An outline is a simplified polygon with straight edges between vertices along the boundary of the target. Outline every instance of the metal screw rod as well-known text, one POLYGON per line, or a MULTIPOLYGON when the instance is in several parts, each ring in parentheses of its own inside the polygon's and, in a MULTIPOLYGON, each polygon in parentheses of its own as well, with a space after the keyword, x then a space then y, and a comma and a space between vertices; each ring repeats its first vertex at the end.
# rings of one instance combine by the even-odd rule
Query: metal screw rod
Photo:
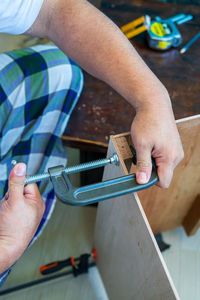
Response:
MULTIPOLYGON (((119 163, 119 158, 117 154, 115 153, 109 158, 107 158, 89 162, 69 167, 68 167, 63 171, 67 174, 69 174, 79 172, 86 170, 102 167, 110 163, 113 164, 118 165, 119 163)), ((49 179, 50 177, 50 176, 48 172, 40 174, 39 174, 27 177, 26 176, 25 184, 36 182, 46 179, 49 179)), ((61 174, 56 174, 59 175, 61 174)))

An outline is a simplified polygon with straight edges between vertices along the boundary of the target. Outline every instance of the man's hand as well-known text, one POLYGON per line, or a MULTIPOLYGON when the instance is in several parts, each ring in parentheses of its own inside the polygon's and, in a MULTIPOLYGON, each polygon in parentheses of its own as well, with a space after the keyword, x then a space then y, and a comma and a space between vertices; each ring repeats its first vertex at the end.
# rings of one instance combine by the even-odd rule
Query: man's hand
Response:
POLYGON ((33 237, 37 229, 43 215, 45 206, 36 184, 29 184, 24 187, 25 176, 26 172, 26 165, 23 163, 18 163, 13 169, 10 174, 8 191, 0 203, 0 273, 1 273, 10 267, 23 253, 33 237))
POLYGON ((157 185, 163 188, 168 188, 172 178, 174 169, 183 158, 184 155, 182 145, 173 115, 169 98, 167 94, 161 97, 162 100, 159 106, 159 94, 156 102, 143 107, 137 111, 136 116, 132 124, 131 133, 134 145, 137 155, 137 165, 136 178, 138 183, 143 184, 148 182, 151 175, 152 165, 151 156, 155 159, 159 180, 157 185))

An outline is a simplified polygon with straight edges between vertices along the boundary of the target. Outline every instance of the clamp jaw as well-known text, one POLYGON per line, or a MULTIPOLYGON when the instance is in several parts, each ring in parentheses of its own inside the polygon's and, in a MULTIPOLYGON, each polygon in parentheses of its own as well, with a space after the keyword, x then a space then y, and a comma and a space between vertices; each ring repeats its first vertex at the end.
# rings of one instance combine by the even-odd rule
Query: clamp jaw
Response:
POLYGON ((152 174, 150 179, 148 183, 144 184, 138 184, 136 181, 136 175, 134 174, 129 175, 101 182, 94 184, 76 188, 71 183, 68 176, 64 171, 64 166, 61 165, 49 168, 48 170, 54 189, 56 195, 58 199, 62 201, 63 203, 75 206, 81 206, 91 204, 105 200, 115 197, 124 195, 130 193, 136 192, 150 187, 154 185, 158 180, 158 178, 155 164, 153 162, 152 174))

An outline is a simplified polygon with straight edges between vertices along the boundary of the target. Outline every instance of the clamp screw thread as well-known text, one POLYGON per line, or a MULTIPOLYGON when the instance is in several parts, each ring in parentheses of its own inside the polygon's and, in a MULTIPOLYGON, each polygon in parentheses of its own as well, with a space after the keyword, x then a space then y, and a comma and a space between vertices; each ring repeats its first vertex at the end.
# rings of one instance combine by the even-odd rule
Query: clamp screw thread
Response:
MULTIPOLYGON (((111 157, 103 159, 98 159, 100 160, 93 161, 86 163, 81 164, 69 167, 68 167, 63 171, 67 174, 75 173, 78 172, 86 170, 93 169, 98 167, 102 167, 110 163, 112 164, 119 165, 119 158, 117 154, 115 152, 111 157)), ((50 177, 49 173, 47 171, 46 173, 38 174, 32 176, 26 177, 25 184, 36 182, 46 179, 49 179, 50 177)))

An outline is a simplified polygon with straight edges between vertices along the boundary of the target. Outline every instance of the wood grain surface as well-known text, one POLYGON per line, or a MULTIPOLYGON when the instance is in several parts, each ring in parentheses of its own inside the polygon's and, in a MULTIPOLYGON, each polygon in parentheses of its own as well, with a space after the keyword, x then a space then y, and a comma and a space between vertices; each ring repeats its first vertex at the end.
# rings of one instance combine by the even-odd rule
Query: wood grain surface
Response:
POLYGON ((196 117, 185 120, 179 120, 177 124, 182 141, 185 155, 183 161, 176 167, 170 187, 165 190, 154 187, 150 189, 139 192, 138 194, 152 229, 154 233, 165 231, 182 225, 183 221, 200 191, 200 157, 199 153, 200 145, 200 114, 196 117))
MULTIPOLYGON (((111 300, 119 300, 123 299, 130 300, 134 299, 143 300, 165 300, 180 299, 176 291, 162 256, 159 250, 156 242, 144 213, 137 194, 130 194, 125 196, 115 198, 99 203, 97 214, 95 233, 95 246, 98 252, 98 260, 97 264, 109 298, 111 300)), ((122 176, 127 172, 121 163, 120 166, 106 166, 104 172, 104 180, 122 176)), ((108 151, 108 157, 117 151, 115 140, 111 138, 108 151)))
MULTIPOLYGON (((92 151, 96 151, 106 152, 106 148, 110 135, 126 132, 130 130, 131 123, 135 114, 134 109, 119 95, 104 83, 94 78, 88 74, 84 73, 85 77, 85 83, 82 95, 72 115, 67 128, 64 134, 66 138, 65 143, 81 148, 85 144, 87 149, 92 151), (68 142, 68 137, 72 139, 68 142)), ((183 55, 180 54, 178 49, 173 49, 163 52, 149 49, 147 45, 144 33, 131 40, 132 43, 141 55, 145 61, 167 88, 171 98, 176 119, 191 116, 200 113, 200 103, 199 99, 200 89, 200 67, 200 58, 199 54, 200 48, 200 39, 183 55)), ((153 17, 158 15, 165 18, 181 13, 192 14, 194 19, 178 27, 183 37, 183 44, 187 43, 194 35, 200 31, 200 24, 198 20, 200 13, 200 7, 197 5, 186 5, 156 2, 157 1, 145 1, 133 0, 128 3, 132 5, 131 9, 118 7, 113 6, 113 9, 108 8, 101 9, 119 26, 125 24, 141 15, 148 14, 153 17)))
MULTIPOLYGON (((189 117, 189 118, 177 120, 177 125, 183 145, 185 156, 181 163, 176 167, 170 187, 167 189, 161 189, 155 186, 149 189, 138 192, 138 195, 149 222, 154 233, 162 232, 180 226, 184 223, 187 234, 193 234, 199 225, 200 215, 200 211, 197 203, 195 204, 196 199, 200 192, 200 157, 199 153, 200 145, 200 115, 189 117)), ((111 137, 115 140, 116 149, 126 174, 135 172, 134 166, 130 164, 132 156, 129 149, 129 145, 131 144, 131 138, 129 133, 121 134, 111 137)))

